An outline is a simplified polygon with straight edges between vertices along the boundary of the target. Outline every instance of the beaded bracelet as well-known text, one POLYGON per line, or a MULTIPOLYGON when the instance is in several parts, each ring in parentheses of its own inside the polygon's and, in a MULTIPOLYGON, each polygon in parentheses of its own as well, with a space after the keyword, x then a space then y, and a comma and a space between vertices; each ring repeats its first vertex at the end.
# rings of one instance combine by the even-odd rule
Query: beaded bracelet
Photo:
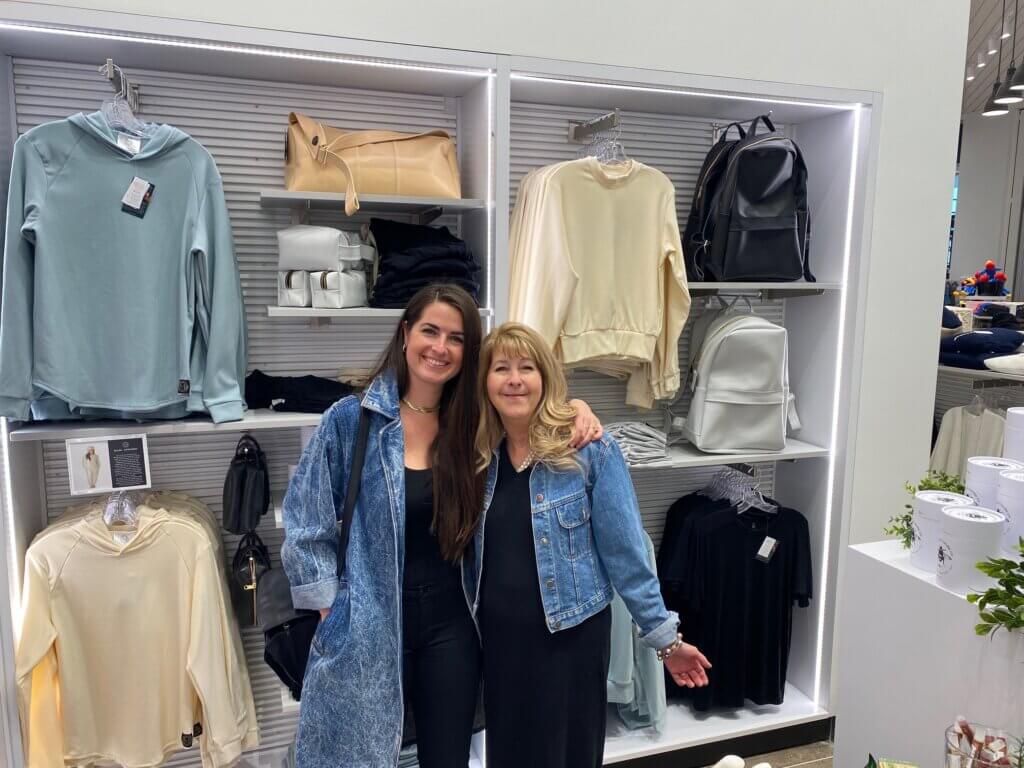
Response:
POLYGON ((664 648, 657 650, 657 657, 659 661, 663 661, 669 657, 683 645, 683 638, 681 633, 677 633, 675 640, 664 648))

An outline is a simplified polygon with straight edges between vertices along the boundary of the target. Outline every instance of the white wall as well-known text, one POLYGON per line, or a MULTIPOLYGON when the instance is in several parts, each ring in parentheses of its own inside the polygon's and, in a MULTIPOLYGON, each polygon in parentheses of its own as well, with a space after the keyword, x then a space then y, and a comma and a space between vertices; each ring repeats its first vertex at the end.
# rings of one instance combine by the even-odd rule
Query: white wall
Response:
POLYGON ((1008 222, 1010 217, 1010 194, 1019 118, 1019 113, 1015 111, 1003 117, 984 117, 978 113, 964 114, 959 171, 958 206, 950 272, 950 278, 956 278, 972 274, 979 269, 987 259, 993 259, 1012 276, 1014 265, 1006 263, 1008 222))
POLYGON ((172 4, 150 0, 82 0, 64 5, 351 37, 763 80, 873 90, 883 94, 879 131, 880 153, 870 239, 873 259, 869 278, 854 482, 853 541, 878 539, 883 523, 904 504, 903 481, 918 478, 926 467, 934 393, 938 335, 937 307, 941 292, 956 141, 969 10, 969 0, 836 1, 777 0, 771 4, 725 0, 712 3, 674 0, 649 0, 627 4, 594 0, 449 0, 362 3, 312 0, 296 4, 234 0, 179 0, 172 4), (914 276, 914 290, 899 290, 898 311, 893 311, 894 273, 914 276))

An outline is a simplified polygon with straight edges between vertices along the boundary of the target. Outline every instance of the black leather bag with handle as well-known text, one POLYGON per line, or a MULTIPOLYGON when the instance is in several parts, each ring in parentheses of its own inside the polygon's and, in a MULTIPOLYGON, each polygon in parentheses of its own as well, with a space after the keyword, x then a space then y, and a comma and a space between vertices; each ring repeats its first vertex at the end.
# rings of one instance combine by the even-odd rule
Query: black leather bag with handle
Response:
POLYGON ((238 534, 244 534, 255 529, 270 506, 270 493, 269 474, 265 457, 257 441, 249 435, 243 435, 237 444, 235 454, 229 466, 225 479, 222 501, 222 514, 223 526, 227 531, 238 534))
POLYGON ((238 619, 242 625, 257 625, 259 620, 257 588, 261 577, 271 569, 271 562, 268 548, 255 532, 251 531, 243 536, 233 559, 231 569, 231 585, 232 599, 238 619))

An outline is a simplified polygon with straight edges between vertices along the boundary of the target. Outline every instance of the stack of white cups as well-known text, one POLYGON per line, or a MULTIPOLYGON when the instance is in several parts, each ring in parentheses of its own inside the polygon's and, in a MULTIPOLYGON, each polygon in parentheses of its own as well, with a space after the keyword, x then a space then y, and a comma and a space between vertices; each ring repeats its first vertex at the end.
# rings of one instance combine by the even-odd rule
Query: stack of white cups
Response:
POLYGON ((1024 407, 1016 407, 1007 409, 1002 457, 1019 462, 1024 462, 1024 407))
POLYGON ((1005 471, 1024 470, 1024 465, 1012 460, 988 456, 979 456, 968 459, 965 481, 965 494, 971 498, 976 505, 992 510, 996 509, 1000 473, 1005 471))
POLYGON ((1003 515, 1007 521, 1002 540, 1003 549, 1010 553, 1016 553, 1020 538, 1024 536, 1024 471, 1015 470, 1001 472, 999 479, 997 498, 996 511, 1003 515))

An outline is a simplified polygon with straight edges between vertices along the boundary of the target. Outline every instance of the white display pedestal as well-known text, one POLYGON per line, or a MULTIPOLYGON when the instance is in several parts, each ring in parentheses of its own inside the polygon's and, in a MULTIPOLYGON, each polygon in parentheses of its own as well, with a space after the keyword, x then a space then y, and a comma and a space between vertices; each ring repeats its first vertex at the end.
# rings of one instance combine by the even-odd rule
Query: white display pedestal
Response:
POLYGON ((1003 728, 1024 738, 1024 634, 1001 631, 994 637, 978 637, 974 631, 979 612, 961 596, 938 587, 934 577, 911 566, 908 553, 894 540, 850 547, 847 554, 839 605, 839 631, 835 765, 839 768, 863 768, 869 754, 910 762, 925 768, 942 766, 944 730, 961 714, 976 722, 1003 728))

